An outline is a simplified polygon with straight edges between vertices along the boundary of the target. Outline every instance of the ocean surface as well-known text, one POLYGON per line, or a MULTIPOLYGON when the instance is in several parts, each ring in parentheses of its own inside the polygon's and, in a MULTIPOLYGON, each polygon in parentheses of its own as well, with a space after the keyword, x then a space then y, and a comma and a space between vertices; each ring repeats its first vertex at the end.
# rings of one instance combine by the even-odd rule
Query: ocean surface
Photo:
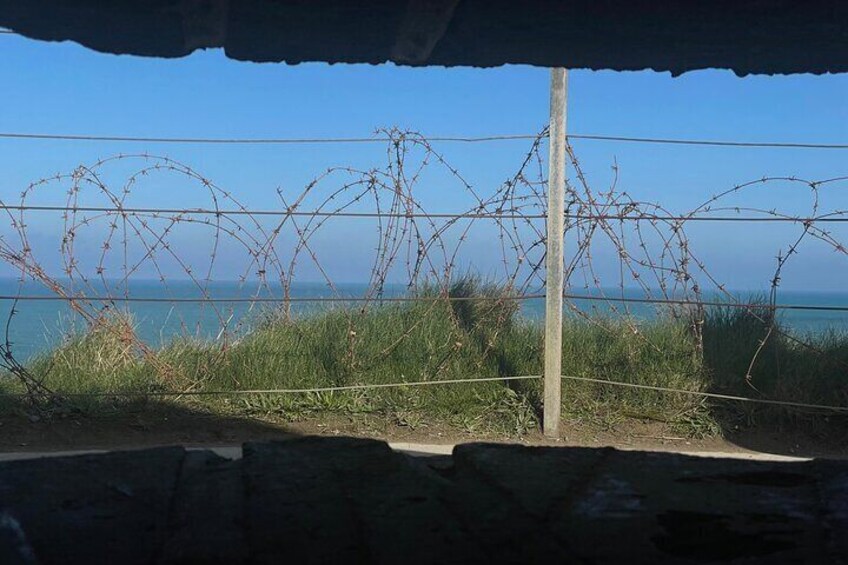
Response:
MULTIPOLYGON (((165 301, 117 303, 132 315, 138 335, 152 346, 161 345, 177 337, 190 337, 208 340, 215 340, 225 331, 231 335, 247 332, 275 307, 275 303, 218 303, 178 302, 179 299, 192 299, 204 296, 201 289, 190 281, 171 281, 164 285, 158 281, 133 281, 128 288, 112 289, 111 295, 137 298, 153 298, 165 301)), ((15 279, 0 279, 0 340, 5 340, 7 334, 14 356, 20 361, 27 361, 57 345, 67 336, 85 330, 83 319, 74 313, 66 301, 48 300, 21 300, 15 303, 8 298, 21 295, 47 297, 56 295, 39 283, 29 282, 21 286, 15 279)), ((782 310, 779 315, 781 322, 794 333, 803 335, 829 331, 848 332, 848 312, 805 310, 782 310)), ((581 310, 603 315, 627 315, 639 320, 649 320, 656 317, 661 308, 650 304, 622 304, 580 300, 572 302, 581 310)), ((215 282, 208 286, 208 296, 218 299, 261 297, 282 297, 281 286, 270 286, 258 291, 257 283, 215 282)), ((351 283, 336 285, 335 290, 322 283, 296 283, 291 290, 291 297, 298 298, 361 297, 367 292, 367 285, 351 283)), ((816 292, 780 291, 778 300, 780 304, 848 307, 848 292, 816 292)), ((520 315, 531 321, 541 321, 544 314, 544 299, 530 299, 521 302, 520 315)), ((297 302, 292 304, 292 314, 307 315, 329 308, 354 304, 350 302, 323 303, 297 302)), ((388 285, 384 297, 403 297, 407 291, 403 285, 388 285)), ((765 293, 741 291, 734 294, 743 302, 765 293)), ((624 291, 624 298, 645 298, 644 291, 634 289, 624 291)), ((622 290, 606 290, 605 295, 622 297, 622 290)), ((705 294, 703 300, 719 300, 717 296, 705 294)), ((105 290, 100 287, 88 291, 103 295, 105 290)), ((587 294, 581 290, 574 290, 573 294, 587 294)), ((93 308, 103 307, 103 303, 97 302, 93 308)))

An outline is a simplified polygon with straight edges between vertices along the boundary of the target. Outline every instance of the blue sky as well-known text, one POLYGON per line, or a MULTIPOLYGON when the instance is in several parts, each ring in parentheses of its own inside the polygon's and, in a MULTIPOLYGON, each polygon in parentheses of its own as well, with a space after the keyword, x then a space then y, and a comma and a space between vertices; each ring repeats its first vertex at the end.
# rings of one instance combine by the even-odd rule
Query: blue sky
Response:
MULTIPOLYGON (((201 52, 177 61, 97 54, 73 44, 48 44, 0 35, 1 132, 68 133, 138 136, 279 137, 368 136, 378 127, 398 126, 431 135, 461 136, 537 132, 547 123, 548 70, 512 66, 493 69, 413 69, 384 66, 311 64, 296 66, 242 63, 227 60, 220 51, 201 52)), ((701 71, 674 78, 663 73, 570 72, 568 129, 571 133, 848 144, 848 76, 737 77, 727 71, 701 71)), ((279 207, 276 188, 293 193, 325 168, 339 164, 369 168, 383 164, 384 148, 370 145, 290 146, 215 146, 0 140, 0 199, 14 202, 28 182, 115 154, 144 151, 168 156, 193 167, 255 208, 279 207)), ((766 175, 821 179, 848 174, 848 151, 702 148, 577 141, 574 146, 595 188, 611 183, 611 163, 619 164, 619 187, 640 200, 656 201, 682 214, 717 191, 766 175)), ((797 227, 708 224, 691 228, 692 242, 718 278, 735 289, 757 289, 766 287, 778 252, 787 248, 797 227)), ((474 146, 443 144, 438 148, 483 193, 490 192, 518 167, 528 143, 516 141, 474 146)), ((328 229, 319 244, 334 277, 344 280, 360 280, 366 272, 362 267, 372 248, 367 230, 352 220, 328 229)), ((786 289, 842 290, 847 260, 825 245, 807 245, 783 276, 786 289)), ((768 185, 732 202, 804 214, 808 199, 791 186, 768 185)), ((436 175, 422 184, 422 199, 431 211, 450 212, 466 209, 469 201, 436 175)), ((193 194, 154 184, 132 201, 139 206, 200 206, 193 194)), ((487 273, 497 263, 489 233, 484 230, 469 237, 468 264, 487 273)), ((45 257, 55 257, 57 222, 43 215, 30 220, 34 243, 45 248, 45 257)), ((848 209, 848 182, 824 195, 823 209, 848 209)), ((197 235, 184 235, 183 245, 191 249, 197 235)), ((40 203, 61 201, 61 195, 47 195, 40 203)), ((611 259, 604 268, 612 277, 617 270, 611 259)))

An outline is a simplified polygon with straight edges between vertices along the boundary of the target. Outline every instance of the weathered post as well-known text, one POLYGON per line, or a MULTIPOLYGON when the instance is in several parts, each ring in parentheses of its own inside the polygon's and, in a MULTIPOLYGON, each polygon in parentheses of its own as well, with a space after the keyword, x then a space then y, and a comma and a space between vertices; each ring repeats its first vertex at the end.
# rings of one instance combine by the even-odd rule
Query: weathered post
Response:
POLYGON ((567 70, 555 67, 551 72, 549 143, 549 171, 547 221, 546 266, 545 358, 544 373, 544 415, 543 430, 546 437, 558 438, 560 434, 561 404, 562 332, 563 302, 563 270, 565 171, 565 143, 567 88, 567 70))

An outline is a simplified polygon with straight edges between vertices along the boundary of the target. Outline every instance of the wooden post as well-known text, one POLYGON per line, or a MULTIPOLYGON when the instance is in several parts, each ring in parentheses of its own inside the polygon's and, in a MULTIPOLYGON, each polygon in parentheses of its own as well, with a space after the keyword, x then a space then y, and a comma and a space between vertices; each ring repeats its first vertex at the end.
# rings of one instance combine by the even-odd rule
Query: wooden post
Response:
POLYGON ((555 438, 560 437, 562 346, 563 288, 563 269, 565 174, 565 143, 567 88, 567 71, 562 68, 553 68, 551 72, 549 143, 549 168, 546 255, 546 304, 545 327, 544 404, 543 430, 546 437, 555 438))

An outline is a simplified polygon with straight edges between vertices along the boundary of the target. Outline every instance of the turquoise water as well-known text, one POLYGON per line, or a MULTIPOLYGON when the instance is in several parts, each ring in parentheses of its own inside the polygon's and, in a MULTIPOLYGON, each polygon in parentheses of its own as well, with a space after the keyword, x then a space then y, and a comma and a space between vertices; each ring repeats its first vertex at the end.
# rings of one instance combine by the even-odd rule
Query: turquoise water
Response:
MULTIPOLYGON (((132 302, 121 306, 133 316, 138 334, 150 345, 160 345, 180 335, 213 340, 224 330, 232 335, 248 331, 263 315, 273 308, 274 304, 225 303, 211 304, 168 302, 132 302)), ((26 360, 54 346, 70 333, 84 329, 85 325, 64 301, 19 301, 15 307, 16 313, 10 318, 13 301, 3 299, 0 303, 0 323, 10 319, 8 333, 14 355, 18 360, 26 360)), ((848 332, 848 312, 781 310, 780 319, 789 328, 800 334, 829 331, 848 332)), ((169 282, 166 286, 157 281, 133 281, 127 295, 137 298, 197 298, 202 296, 201 290, 189 281, 169 282)), ((214 298, 279 297, 283 294, 279 285, 264 288, 258 293, 256 283, 215 282, 208 286, 209 295, 214 298)), ((366 294, 367 286, 363 284, 339 284, 334 290, 321 283, 296 283, 290 292, 293 297, 357 297, 366 294)), ((835 306, 848 307, 848 293, 784 291, 779 294, 779 303, 813 306, 835 306)), ((54 296, 52 292, 37 283, 27 283, 21 288, 16 280, 0 279, 0 295, 54 296)), ((657 315, 658 307, 648 304, 617 304, 618 311, 638 319, 649 320, 657 315)), ((530 320, 541 320, 544 312, 544 299, 533 299, 521 301, 521 315, 530 320)), ((573 302, 580 310, 608 315, 616 314, 606 302, 579 300, 573 302)), ((299 302, 292 305, 293 314, 304 315, 333 305, 318 303, 299 302)), ((401 285, 387 286, 384 296, 403 296, 406 288, 401 285)), ((631 290, 624 293, 624 297, 645 298, 643 291, 631 290)), ((737 294, 742 301, 748 299, 756 293, 742 292, 737 294)), ((620 290, 607 292, 607 296, 623 296, 620 290)), ((112 295, 124 295, 125 289, 113 290, 112 295)), ((92 290, 103 295, 101 287, 92 290)), ((575 290, 576 295, 585 291, 575 290)))

